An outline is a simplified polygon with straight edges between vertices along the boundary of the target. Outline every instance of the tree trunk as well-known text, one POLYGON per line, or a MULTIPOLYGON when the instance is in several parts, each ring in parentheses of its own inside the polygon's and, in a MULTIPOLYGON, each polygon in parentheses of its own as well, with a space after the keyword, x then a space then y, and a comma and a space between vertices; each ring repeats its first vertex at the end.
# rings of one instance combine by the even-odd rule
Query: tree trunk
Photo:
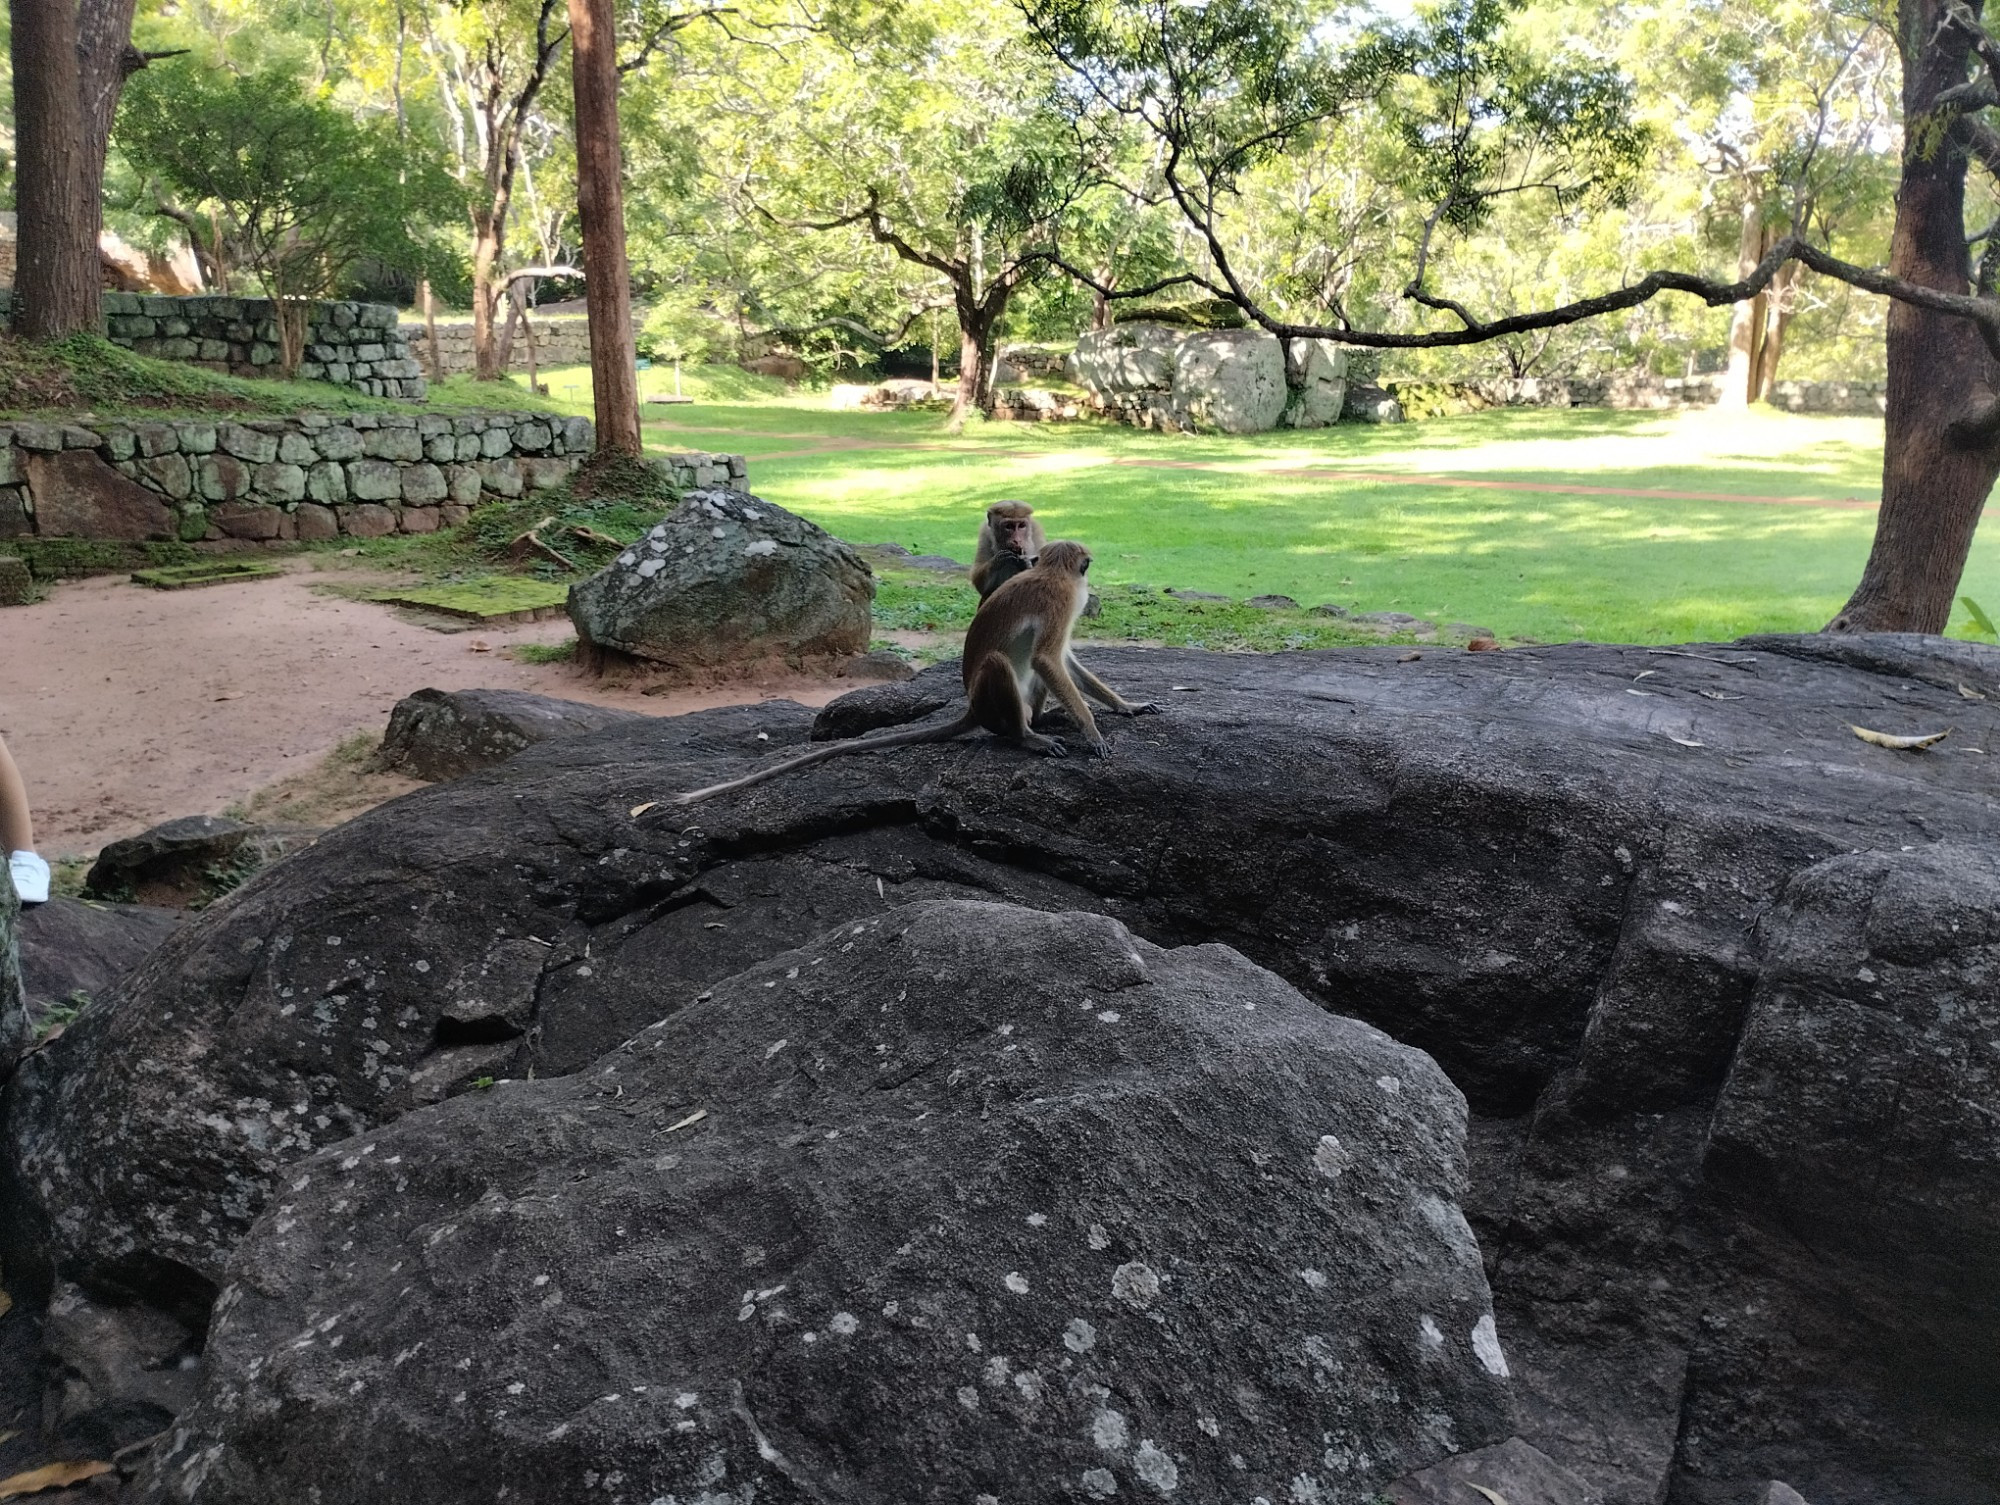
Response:
MULTIPOLYGON (((1952 431, 1973 403, 1996 392, 2000 369, 1972 324, 1892 301, 1887 312, 1887 382, 1883 492, 1874 543, 1860 583, 1827 630, 1940 632, 1946 627, 1977 523, 2000 466, 2000 449, 1991 438, 1963 442, 1952 431)), ((1891 274, 1931 288, 1964 294, 1971 286, 1964 217, 1966 154, 1949 133, 1929 131, 1937 94, 1967 76, 1967 46, 1957 29, 1940 29, 1943 0, 1903 0, 1898 16, 1904 80, 1905 146, 1890 257, 1891 274)))
POLYGON ((1796 290, 1803 268, 1799 262, 1787 262, 1773 278, 1767 290, 1766 322, 1754 376, 1751 401, 1768 403, 1774 388, 1789 326, 1796 312, 1796 290))
POLYGON ((93 176, 87 165, 89 137, 84 118, 78 13, 75 0, 10 0, 11 49, 15 99, 18 251, 13 318, 14 332, 29 339, 54 339, 100 327, 99 204, 92 182, 102 182, 102 158, 93 176))
MULTIPOLYGON (((1740 407, 1753 400, 1762 354, 1761 348, 1766 319, 1766 297, 1762 293, 1752 299, 1734 304, 1728 342, 1728 359, 1717 406, 1740 407)), ((1755 267, 1768 249, 1769 230, 1763 222, 1761 206, 1754 197, 1747 198, 1742 211, 1738 276, 1745 276, 1755 267)))
POLYGON ((579 211, 581 221, 598 453, 637 457, 641 452, 635 348, 622 195, 615 18, 611 0, 569 0, 579 211))
POLYGON ((505 377, 505 363, 498 350, 494 325, 496 302, 495 278, 504 249, 506 206, 504 196, 496 195, 495 202, 478 206, 474 213, 473 282, 473 334, 475 378, 480 381, 499 381, 505 377))

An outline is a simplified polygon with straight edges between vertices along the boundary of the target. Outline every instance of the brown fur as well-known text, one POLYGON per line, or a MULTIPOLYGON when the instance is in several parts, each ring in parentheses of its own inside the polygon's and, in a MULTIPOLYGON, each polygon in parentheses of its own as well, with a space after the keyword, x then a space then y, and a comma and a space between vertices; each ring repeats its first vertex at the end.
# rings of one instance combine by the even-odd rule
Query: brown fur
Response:
POLYGON ((971 578, 983 602, 1001 585, 1034 564, 1046 544, 1041 525, 1033 519, 1033 507, 1021 501, 1001 501, 988 509, 980 531, 971 578))
POLYGON ((961 666, 968 708, 949 724, 851 740, 814 750, 728 782, 679 795, 674 802, 684 805, 756 785, 780 775, 835 756, 952 739, 979 727, 1044 756, 1068 756, 1068 747, 1061 739, 1036 732, 1030 725, 1052 693, 1074 719, 1093 755, 1106 756, 1109 748, 1096 726, 1086 695, 1117 715, 1157 714, 1157 704, 1128 702, 1076 661, 1070 646, 1071 632, 1087 601, 1090 555, 1081 544, 1061 541, 1045 546, 1035 566, 1003 583, 983 602, 967 632, 961 666))

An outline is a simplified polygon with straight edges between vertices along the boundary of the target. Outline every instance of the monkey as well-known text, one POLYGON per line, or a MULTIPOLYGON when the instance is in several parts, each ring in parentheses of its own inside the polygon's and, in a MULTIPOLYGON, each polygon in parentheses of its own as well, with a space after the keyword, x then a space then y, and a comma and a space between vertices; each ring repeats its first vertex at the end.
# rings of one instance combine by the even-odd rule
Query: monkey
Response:
POLYGON ((1032 730, 1031 724, 1050 693, 1069 711, 1093 756, 1106 757, 1110 748, 1095 724, 1085 694, 1114 714, 1133 717, 1161 712, 1157 702, 1128 702, 1076 661, 1069 640, 1089 594, 1085 578, 1092 559, 1084 545, 1064 540, 1045 545, 1036 564, 998 587, 980 607, 967 632, 961 667, 968 707, 951 723, 834 743, 727 782, 677 795, 674 804, 687 805, 760 784, 781 774, 840 755, 950 740, 981 727, 1024 749, 1050 757, 1069 756, 1064 740, 1032 730))
POLYGON ((1033 518, 1033 508, 1023 501, 1000 501, 989 508, 980 531, 971 579, 983 602, 1001 585, 1033 564, 1045 545, 1044 529, 1033 518))

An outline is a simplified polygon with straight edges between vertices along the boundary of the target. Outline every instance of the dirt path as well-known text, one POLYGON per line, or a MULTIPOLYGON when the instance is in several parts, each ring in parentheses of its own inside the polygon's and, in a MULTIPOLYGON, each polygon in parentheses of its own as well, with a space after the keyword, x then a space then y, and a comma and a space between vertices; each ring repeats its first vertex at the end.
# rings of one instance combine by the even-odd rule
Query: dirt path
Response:
POLYGON ((856 686, 851 682, 766 682, 671 695, 645 696, 588 679, 567 664, 529 666, 500 650, 514 643, 559 641, 571 633, 563 620, 449 634, 433 631, 378 605, 341 599, 313 590, 314 574, 300 569, 275 579, 183 592, 150 592, 115 576, 61 584, 41 603, 0 612, 0 730, 21 766, 33 801, 38 845, 50 856, 79 855, 169 817, 218 811, 277 781, 298 775, 356 731, 381 732, 394 701, 418 688, 515 688, 661 715, 781 696, 816 706, 856 686))

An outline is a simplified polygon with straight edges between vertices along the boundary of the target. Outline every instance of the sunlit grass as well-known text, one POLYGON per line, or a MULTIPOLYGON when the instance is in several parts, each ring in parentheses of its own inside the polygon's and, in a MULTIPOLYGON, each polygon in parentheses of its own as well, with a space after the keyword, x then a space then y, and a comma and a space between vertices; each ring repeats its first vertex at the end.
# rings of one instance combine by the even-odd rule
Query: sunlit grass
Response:
MULTIPOLYGON (((1874 528, 1880 474, 1882 425, 1875 419, 1716 411, 1506 410, 1393 427, 1358 425, 1239 438, 1161 435, 1102 425, 970 424, 952 436, 937 415, 831 412, 824 393, 804 390, 648 410, 647 443, 657 449, 711 449, 749 454, 753 489, 857 543, 896 542, 919 552, 969 558, 980 511, 1003 496, 1031 500, 1054 536, 1079 537, 1094 549, 1094 580, 1247 595, 1269 594, 1488 625, 1506 637, 1661 642, 1816 629, 1835 613, 1858 578, 1874 528), (1438 484, 1428 476, 1503 483, 1505 489, 1438 484), (1693 495, 1588 494, 1561 488, 1693 495)), ((1960 591, 1985 602, 2000 601, 2000 550, 1980 536, 1960 591)), ((587 413, 587 381, 567 395, 587 413)), ((563 374, 551 373, 552 391, 564 400, 563 374)))

